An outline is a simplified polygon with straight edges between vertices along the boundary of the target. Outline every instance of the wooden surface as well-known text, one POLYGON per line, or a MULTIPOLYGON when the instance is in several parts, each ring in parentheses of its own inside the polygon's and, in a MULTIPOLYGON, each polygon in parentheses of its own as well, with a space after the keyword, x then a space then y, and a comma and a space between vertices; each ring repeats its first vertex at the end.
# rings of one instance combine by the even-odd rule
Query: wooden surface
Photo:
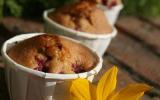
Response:
MULTIPOLYGON (((149 19, 133 17, 125 16, 121 16, 118 21, 116 25, 119 31, 118 35, 113 39, 108 49, 103 57, 104 61, 103 67, 101 71, 97 76, 93 82, 97 82, 101 75, 109 68, 114 65, 116 65, 119 67, 118 80, 118 89, 122 88, 128 84, 137 82, 146 83, 154 87, 153 90, 145 95, 142 100, 160 100, 160 72, 159 74, 160 68, 160 18, 149 19)), ((16 18, 8 17, 9 18, 4 18, 1 23, 4 24, 0 26, 0 46, 7 39, 15 35, 28 32, 43 32, 43 23, 41 22, 37 22, 29 20, 20 19, 16 18)), ((0 100, 9 100, 9 98, 4 77, 4 65, 0 56, 0 100)))

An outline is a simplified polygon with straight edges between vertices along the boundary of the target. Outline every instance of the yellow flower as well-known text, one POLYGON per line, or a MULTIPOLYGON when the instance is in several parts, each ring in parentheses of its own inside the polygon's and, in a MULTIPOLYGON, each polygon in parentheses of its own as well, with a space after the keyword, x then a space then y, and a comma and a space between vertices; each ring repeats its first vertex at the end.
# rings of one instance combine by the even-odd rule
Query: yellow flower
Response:
POLYGON ((71 100, 138 100, 143 96, 144 92, 150 90, 151 88, 151 87, 145 84, 131 84, 126 87, 125 88, 121 90, 116 92, 115 90, 117 81, 117 74, 118 70, 117 67, 112 67, 114 68, 109 69, 101 78, 97 86, 96 86, 92 84, 86 79, 82 79, 80 78, 73 80, 71 85, 70 90, 71 100))

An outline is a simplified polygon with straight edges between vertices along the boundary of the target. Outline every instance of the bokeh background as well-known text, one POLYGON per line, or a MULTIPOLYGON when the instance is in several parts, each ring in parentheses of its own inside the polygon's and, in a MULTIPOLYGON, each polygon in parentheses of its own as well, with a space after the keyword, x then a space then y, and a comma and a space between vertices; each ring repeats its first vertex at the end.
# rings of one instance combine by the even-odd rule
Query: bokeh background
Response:
MULTIPOLYGON (((76 0, 0 0, 0 16, 1 18, 5 16, 11 16, 24 17, 37 18, 41 18, 43 10, 50 8, 54 8, 65 5, 69 4, 75 1, 76 0)), ((123 9, 122 13, 126 15, 133 15, 140 16, 151 17, 160 16, 160 0, 123 0, 124 5, 124 9, 123 9)))

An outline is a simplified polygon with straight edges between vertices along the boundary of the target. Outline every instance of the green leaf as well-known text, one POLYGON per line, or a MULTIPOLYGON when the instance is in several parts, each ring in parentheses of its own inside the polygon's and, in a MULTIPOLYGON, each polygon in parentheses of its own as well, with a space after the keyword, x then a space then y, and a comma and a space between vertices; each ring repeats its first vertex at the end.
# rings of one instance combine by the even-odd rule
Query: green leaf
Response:
POLYGON ((16 1, 12 0, 7 0, 6 3, 6 4, 8 7, 10 11, 10 13, 14 15, 15 16, 20 16, 21 14, 22 9, 20 5, 18 5, 18 3, 16 1))
POLYGON ((0 20, 2 18, 3 14, 3 8, 4 0, 0 0, 0 20))

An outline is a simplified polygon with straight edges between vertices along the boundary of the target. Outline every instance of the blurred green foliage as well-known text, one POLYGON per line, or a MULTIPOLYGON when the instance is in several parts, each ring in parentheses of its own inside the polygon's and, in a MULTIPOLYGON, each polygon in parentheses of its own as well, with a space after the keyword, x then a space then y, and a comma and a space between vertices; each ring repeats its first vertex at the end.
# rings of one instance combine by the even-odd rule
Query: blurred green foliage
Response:
MULTIPOLYGON (((53 8, 66 5, 71 3, 76 0, 0 0, 0 19, 3 16, 17 16, 28 17, 37 18, 42 16, 42 12, 46 9, 53 8)), ((133 15, 144 16, 160 16, 160 0, 123 0, 124 6, 123 14, 133 15)))
POLYGON ((4 0, 0 0, 0 19, 3 15, 3 6, 4 0))
POLYGON ((124 6, 123 12, 124 14, 133 15, 141 16, 150 17, 150 16, 152 17, 156 16, 160 16, 160 0, 123 0, 124 6))
POLYGON ((72 3, 72 2, 76 0, 0 0, 0 19, 3 16, 15 16, 19 17, 17 16, 28 17, 37 18, 42 16, 42 13, 45 9, 54 8, 65 5, 72 3))

